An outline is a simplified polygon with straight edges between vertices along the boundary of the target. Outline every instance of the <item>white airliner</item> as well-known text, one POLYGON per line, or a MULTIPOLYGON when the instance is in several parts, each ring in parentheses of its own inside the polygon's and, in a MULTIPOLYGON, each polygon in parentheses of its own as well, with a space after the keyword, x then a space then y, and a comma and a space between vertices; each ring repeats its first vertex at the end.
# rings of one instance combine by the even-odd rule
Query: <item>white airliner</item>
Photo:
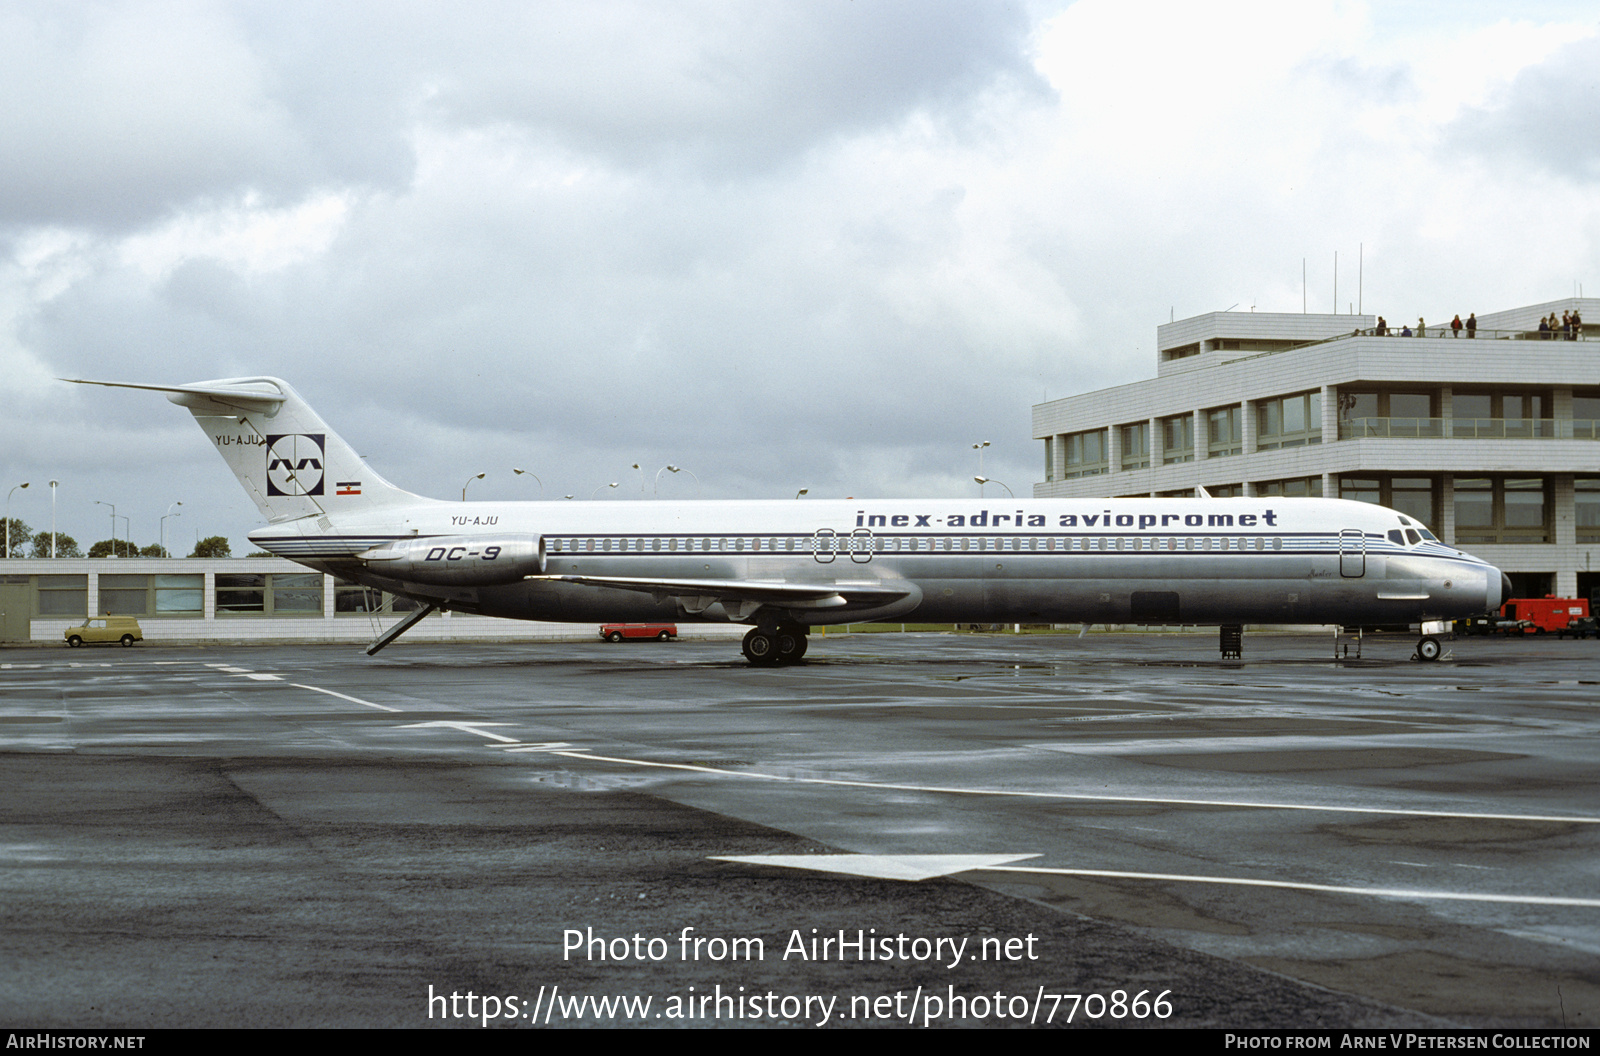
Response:
POLYGON ((867 621, 1195 624, 1231 627, 1248 623, 1417 626, 1419 658, 1438 659, 1440 620, 1497 608, 1511 588, 1498 569, 1436 540, 1424 526, 1389 508, 1345 500, 1277 497, 1076 499, 621 502, 449 502, 409 494, 380 477, 282 380, 255 376, 171 386, 63 379, 162 392, 192 413, 270 523, 248 535, 254 544, 311 568, 412 599, 423 605, 368 646, 373 654, 434 610, 556 622, 716 621, 749 624, 742 651, 756 665, 792 663, 805 655, 809 627, 867 621))

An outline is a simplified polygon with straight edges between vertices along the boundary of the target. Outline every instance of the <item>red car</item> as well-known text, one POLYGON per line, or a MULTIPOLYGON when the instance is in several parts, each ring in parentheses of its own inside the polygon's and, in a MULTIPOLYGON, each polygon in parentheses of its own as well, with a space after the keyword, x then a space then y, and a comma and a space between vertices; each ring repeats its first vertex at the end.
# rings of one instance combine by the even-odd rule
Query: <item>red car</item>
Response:
POLYGON ((675 638, 678 633, 676 624, 656 623, 620 623, 602 625, 600 629, 600 637, 613 643, 635 638, 666 641, 675 638))

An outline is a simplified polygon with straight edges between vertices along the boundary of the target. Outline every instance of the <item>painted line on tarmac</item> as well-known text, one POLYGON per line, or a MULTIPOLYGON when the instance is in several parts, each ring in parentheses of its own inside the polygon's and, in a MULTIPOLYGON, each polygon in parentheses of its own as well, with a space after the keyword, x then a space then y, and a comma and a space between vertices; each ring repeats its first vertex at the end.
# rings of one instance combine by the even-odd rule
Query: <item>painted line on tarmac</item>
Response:
POLYGON ((1131 803, 1169 806, 1239 808, 1387 816, 1442 818, 1573 824, 1600 824, 1600 817, 1588 816, 1514 814, 1309 804, 1240 800, 1222 800, 1164 797, 1108 795, 1002 789, 970 788, 785 776, 688 764, 595 755, 580 751, 548 753, 574 758, 636 766, 680 770, 766 781, 882 790, 977 796, 1026 798, 1108 803, 1131 803))
POLYGON ((400 726, 399 729, 451 728, 466 732, 511 746, 521 746, 522 742, 518 739, 484 731, 481 727, 514 725, 511 723, 487 721, 428 721, 400 726))
POLYGON ((1029 874, 1040 874, 1257 887, 1409 900, 1449 901, 1594 908, 1600 908, 1600 899, 1553 896, 1472 893, 1396 888, 1374 888, 1246 878, 1104 870, 995 865, 982 867, 982 871, 1029 874))
POLYGON ((298 684, 289 684, 295 688, 299 688, 324 694, 369 707, 390 712, 401 713, 403 709, 393 707, 364 700, 338 692, 313 686, 298 684))

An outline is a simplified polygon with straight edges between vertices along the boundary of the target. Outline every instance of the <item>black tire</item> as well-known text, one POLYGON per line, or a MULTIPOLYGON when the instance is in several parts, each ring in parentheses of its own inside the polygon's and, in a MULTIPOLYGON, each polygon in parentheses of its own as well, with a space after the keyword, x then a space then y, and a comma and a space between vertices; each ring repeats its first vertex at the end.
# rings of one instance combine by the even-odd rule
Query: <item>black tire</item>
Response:
POLYGON ((1429 662, 1437 661, 1442 654, 1443 649, 1439 639, 1430 636, 1421 638, 1418 644, 1417 651, 1419 659, 1429 662))
POLYGON ((79 647, 84 643, 80 636, 70 636, 67 641, 69 646, 74 648, 79 647))
POLYGON ((671 632, 664 630, 658 633, 657 638, 660 641, 668 641, 671 637, 671 632))
POLYGON ((124 648, 131 647, 134 643, 135 639, 130 634, 126 634, 121 637, 120 642, 124 648))
POLYGON ((742 651, 746 659, 754 666, 770 666, 779 662, 777 643, 777 635, 757 628, 746 634, 742 646, 742 651))
POLYGON ((799 661, 806 652, 807 639, 803 629, 796 626, 785 626, 779 628, 775 635, 776 642, 777 662, 781 664, 791 664, 799 661))
POLYGON ((621 632, 614 631, 606 636, 607 641, 614 643, 618 643, 622 642, 624 637, 621 632))

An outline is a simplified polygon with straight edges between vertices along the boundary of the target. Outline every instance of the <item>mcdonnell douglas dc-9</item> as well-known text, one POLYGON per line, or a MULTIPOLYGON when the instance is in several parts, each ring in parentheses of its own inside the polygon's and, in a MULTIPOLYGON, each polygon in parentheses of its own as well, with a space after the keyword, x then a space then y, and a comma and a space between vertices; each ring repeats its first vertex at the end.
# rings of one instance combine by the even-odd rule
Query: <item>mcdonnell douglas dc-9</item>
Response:
POLYGON ((742 652, 755 665, 791 664, 805 655, 810 627, 884 620, 948 623, 1111 623, 1217 625, 1228 631, 1245 623, 1417 626, 1419 659, 1438 659, 1443 619, 1497 608, 1511 588, 1499 569, 1438 541, 1423 525, 1392 509, 1346 500, 1283 497, 957 500, 609 502, 449 502, 412 495, 380 477, 283 380, 254 376, 173 386, 75 381, 162 392, 192 413, 269 522, 248 534, 253 544, 313 569, 414 600, 421 606, 367 648, 373 654, 435 610, 554 622, 714 621, 749 625, 742 652))

